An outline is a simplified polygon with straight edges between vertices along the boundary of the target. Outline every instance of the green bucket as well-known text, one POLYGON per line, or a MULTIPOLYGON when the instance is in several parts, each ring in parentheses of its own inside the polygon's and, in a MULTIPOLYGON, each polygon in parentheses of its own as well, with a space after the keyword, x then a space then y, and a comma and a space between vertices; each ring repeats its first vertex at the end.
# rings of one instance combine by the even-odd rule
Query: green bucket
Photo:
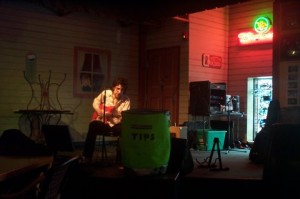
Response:
POLYGON ((122 132, 120 142, 122 161, 125 167, 135 169, 146 169, 150 171, 150 173, 155 170, 165 169, 167 168, 170 155, 171 146, 170 135, 170 115, 168 111, 140 110, 130 110, 122 113, 122 132))

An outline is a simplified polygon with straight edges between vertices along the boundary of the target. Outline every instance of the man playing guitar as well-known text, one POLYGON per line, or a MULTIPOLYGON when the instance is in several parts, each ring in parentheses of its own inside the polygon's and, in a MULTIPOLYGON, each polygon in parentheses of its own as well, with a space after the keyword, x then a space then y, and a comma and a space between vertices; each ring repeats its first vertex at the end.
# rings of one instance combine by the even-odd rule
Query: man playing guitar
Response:
POLYGON ((93 103, 93 107, 95 111, 92 116, 92 121, 90 122, 88 131, 85 142, 83 154, 84 158, 87 163, 92 161, 92 158, 95 146, 96 136, 99 135, 107 135, 120 136, 121 132, 122 111, 130 110, 130 101, 129 97, 125 93, 127 86, 127 81, 123 78, 117 78, 113 83, 111 89, 105 89, 94 99, 93 103))

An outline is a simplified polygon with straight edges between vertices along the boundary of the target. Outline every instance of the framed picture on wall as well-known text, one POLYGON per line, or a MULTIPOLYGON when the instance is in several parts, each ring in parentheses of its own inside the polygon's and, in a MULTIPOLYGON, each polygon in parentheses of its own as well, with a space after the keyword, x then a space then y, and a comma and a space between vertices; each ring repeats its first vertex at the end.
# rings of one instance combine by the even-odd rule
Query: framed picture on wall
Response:
POLYGON ((95 48, 81 47, 76 46, 74 49, 74 69, 73 86, 74 96, 79 97, 95 97, 98 93, 109 85, 110 79, 110 63, 111 55, 110 51, 95 48))
POLYGON ((300 107, 300 62, 296 61, 288 61, 286 62, 281 62, 280 67, 280 98, 281 106, 284 107, 300 107))

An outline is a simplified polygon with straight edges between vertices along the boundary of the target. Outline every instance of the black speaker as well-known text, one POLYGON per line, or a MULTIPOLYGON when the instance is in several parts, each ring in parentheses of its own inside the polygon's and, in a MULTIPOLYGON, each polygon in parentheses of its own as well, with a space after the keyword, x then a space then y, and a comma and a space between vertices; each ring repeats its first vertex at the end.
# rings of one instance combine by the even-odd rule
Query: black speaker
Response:
POLYGON ((70 152, 74 151, 74 148, 71 136, 67 125, 43 125, 42 128, 42 132, 44 136, 47 147, 56 153, 56 152, 61 151, 61 152, 66 151, 70 152))
POLYGON ((169 162, 167 170, 167 173, 172 174, 176 173, 181 172, 182 175, 184 175, 192 171, 194 167, 193 161, 190 150, 187 147, 187 141, 186 139, 178 138, 171 138, 171 149, 169 162))
POLYGON ((37 143, 28 137, 22 132, 18 129, 8 129, 4 131, 3 132, 0 138, 0 155, 19 156, 36 156, 51 155, 51 151, 49 151, 47 147, 44 146, 44 144, 37 143))
POLYGON ((208 81, 200 81, 198 82, 190 82, 189 87, 190 94, 189 105, 189 114, 196 116, 208 116, 210 113, 210 82, 208 81))

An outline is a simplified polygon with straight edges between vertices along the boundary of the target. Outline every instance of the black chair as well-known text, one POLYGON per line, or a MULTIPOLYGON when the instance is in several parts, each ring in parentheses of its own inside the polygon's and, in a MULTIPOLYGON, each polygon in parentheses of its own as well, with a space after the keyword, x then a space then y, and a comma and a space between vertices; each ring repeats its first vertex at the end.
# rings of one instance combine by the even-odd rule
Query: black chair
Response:
POLYGON ((56 155, 58 151, 59 152, 73 152, 74 150, 73 142, 72 139, 71 135, 69 131, 69 127, 66 125, 43 125, 42 128, 42 132, 44 136, 47 147, 56 155))
POLYGON ((38 199, 58 199, 63 191, 64 191, 64 187, 68 181, 68 179, 75 165, 79 163, 80 158, 77 156, 75 156, 61 163, 56 162, 45 174, 45 179, 41 184, 39 189, 40 189, 39 193, 38 194, 38 199))
POLYGON ((250 151, 249 155, 249 159, 256 163, 263 163, 266 159, 269 141, 271 136, 270 129, 273 124, 278 123, 281 119, 281 117, 280 104, 278 100, 274 100, 269 103, 268 111, 265 126, 256 134, 255 139, 250 151))
POLYGON ((268 147, 268 151, 266 160, 264 163, 263 175, 263 179, 266 185, 271 191, 275 196, 279 196, 286 197, 286 194, 293 194, 293 196, 300 196, 299 186, 300 180, 300 124, 276 123, 278 124, 273 124, 270 128, 270 141, 268 147))

